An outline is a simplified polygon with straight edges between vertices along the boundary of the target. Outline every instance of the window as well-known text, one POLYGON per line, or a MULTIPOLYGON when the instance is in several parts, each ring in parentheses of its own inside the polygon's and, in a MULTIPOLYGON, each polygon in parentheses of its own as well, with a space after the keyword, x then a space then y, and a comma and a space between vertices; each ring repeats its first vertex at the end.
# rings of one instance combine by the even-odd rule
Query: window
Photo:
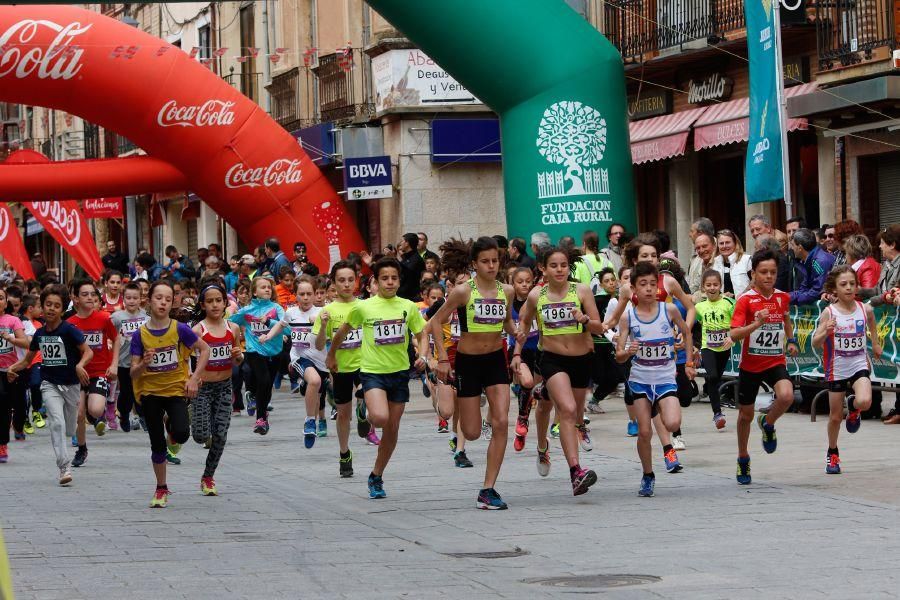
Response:
MULTIPOLYGON (((255 102, 258 102, 258 83, 256 77, 256 59, 252 56, 245 62, 240 64, 241 78, 241 92, 246 96, 255 102)), ((240 40, 242 49, 255 47, 255 25, 254 10, 255 8, 253 4, 240 8, 240 40)))
POLYGON ((199 58, 203 59, 211 57, 211 44, 210 25, 204 25, 198 29, 198 38, 199 58))
POLYGON ((287 72, 273 77, 271 85, 267 87, 272 99, 272 117, 284 128, 291 131, 299 126, 299 106, 298 99, 299 77, 299 68, 295 67, 287 72))

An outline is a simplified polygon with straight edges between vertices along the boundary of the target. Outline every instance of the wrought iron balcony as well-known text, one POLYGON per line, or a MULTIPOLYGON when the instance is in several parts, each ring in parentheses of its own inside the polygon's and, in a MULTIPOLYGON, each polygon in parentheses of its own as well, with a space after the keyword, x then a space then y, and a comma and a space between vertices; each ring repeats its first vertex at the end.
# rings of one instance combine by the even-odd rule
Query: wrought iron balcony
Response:
POLYGON ((812 3, 815 8, 819 68, 825 70, 841 66, 848 66, 872 59, 874 51, 879 48, 894 49, 898 48, 895 20, 896 1, 888 0, 817 0, 812 3))
POLYGON ((366 102, 366 92, 370 87, 369 77, 370 69, 361 63, 370 59, 359 49, 349 49, 348 53, 342 52, 320 56, 318 64, 313 70, 319 82, 320 117, 323 122, 347 120, 361 117, 368 118, 375 114, 374 103, 366 102))
POLYGON ((259 104, 259 92, 261 88, 262 73, 254 72, 247 72, 233 71, 229 74, 222 77, 224 80, 250 99, 259 104))
POLYGON ((729 35, 744 30, 745 26, 743 0, 608 0, 604 3, 605 23, 605 35, 618 49, 627 62, 646 60, 665 50, 680 48, 699 40, 714 44, 728 39, 729 35))

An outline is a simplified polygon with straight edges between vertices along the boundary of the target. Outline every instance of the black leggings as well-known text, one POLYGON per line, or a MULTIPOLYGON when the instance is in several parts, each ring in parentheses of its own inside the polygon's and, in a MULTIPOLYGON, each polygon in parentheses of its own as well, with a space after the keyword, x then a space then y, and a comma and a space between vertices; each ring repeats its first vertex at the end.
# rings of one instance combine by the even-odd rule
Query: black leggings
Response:
POLYGON ((701 360, 706 373, 705 377, 707 392, 712 410, 715 415, 721 412, 720 397, 720 393, 719 389, 724 371, 727 365, 730 355, 730 351, 715 351, 708 349, 701 349, 701 360))
POLYGON ((246 360, 239 365, 233 366, 232 371, 233 410, 242 411, 245 409, 242 393, 243 388, 246 384, 248 390, 251 390, 251 380, 249 367, 246 360))
POLYGON ((615 350, 612 343, 595 343, 591 377, 596 387, 593 392, 593 399, 598 402, 615 391, 619 383, 624 381, 622 369, 615 359, 615 350))
POLYGON ((43 402, 41 388, 40 365, 34 365, 29 370, 31 373, 29 379, 29 387, 32 409, 34 411, 39 411, 43 406, 43 402))
POLYGON ((245 353, 245 361, 249 366, 253 379, 253 385, 252 390, 256 399, 257 405, 256 411, 258 419, 267 419, 269 406, 271 399, 273 382, 280 363, 280 354, 273 357, 266 356, 256 353, 245 353))
POLYGON ((141 397, 141 405, 151 443, 151 461, 156 464, 161 464, 165 461, 167 448, 166 431, 168 431, 174 443, 183 444, 190 438, 190 425, 188 413, 188 404, 184 397, 167 397, 146 395, 141 397), (169 421, 164 421, 167 416, 169 421))
POLYGON ((131 412, 135 407, 135 399, 132 380, 129 368, 118 367, 117 371, 118 375, 118 394, 117 407, 119 412, 120 420, 124 421, 128 419, 131 412))

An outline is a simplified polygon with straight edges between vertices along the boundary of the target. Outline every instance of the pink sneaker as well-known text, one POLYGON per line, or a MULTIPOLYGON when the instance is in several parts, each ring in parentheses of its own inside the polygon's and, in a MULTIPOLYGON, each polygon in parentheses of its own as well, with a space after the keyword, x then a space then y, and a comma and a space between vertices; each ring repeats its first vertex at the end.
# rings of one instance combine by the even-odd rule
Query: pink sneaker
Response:
POLYGON ((366 438, 368 444, 376 446, 380 445, 380 439, 376 432, 374 428, 372 428, 367 435, 366 438))
POLYGON ((116 410, 115 403, 108 402, 106 406, 105 416, 109 429, 115 430, 119 429, 118 423, 116 415, 116 410))

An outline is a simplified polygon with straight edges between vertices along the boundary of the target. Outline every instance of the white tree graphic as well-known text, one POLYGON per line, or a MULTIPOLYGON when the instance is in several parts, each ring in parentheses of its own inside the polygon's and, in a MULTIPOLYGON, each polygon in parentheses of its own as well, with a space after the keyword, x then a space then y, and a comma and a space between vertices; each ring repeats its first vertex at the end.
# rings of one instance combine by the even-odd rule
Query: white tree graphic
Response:
POLYGON ((566 195, 584 194, 583 171, 582 167, 588 167, 600 161, 605 150, 607 133, 606 122, 599 112, 592 107, 577 101, 562 101, 552 105, 544 111, 539 127, 536 143, 539 151, 549 162, 566 166, 565 179, 572 183, 572 187, 567 191, 566 195))

